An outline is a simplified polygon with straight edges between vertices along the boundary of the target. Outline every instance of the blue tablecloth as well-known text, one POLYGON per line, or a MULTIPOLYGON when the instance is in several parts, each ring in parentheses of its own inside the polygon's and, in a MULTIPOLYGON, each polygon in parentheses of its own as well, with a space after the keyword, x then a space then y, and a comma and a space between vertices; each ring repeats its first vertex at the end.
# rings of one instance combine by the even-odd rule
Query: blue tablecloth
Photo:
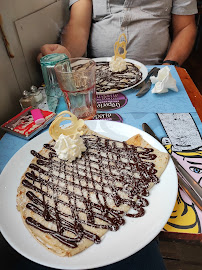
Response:
MULTIPOLYGON (((147 94, 143 97, 139 98, 136 95, 137 92, 132 89, 126 92, 122 92, 127 95, 128 101, 127 105, 120 109, 115 112, 118 113, 138 112, 157 113, 183 113, 181 112, 187 113, 196 112, 196 111, 191 102, 188 96, 180 78, 174 66, 169 66, 172 75, 176 82, 177 87, 179 91, 177 93, 170 90, 166 93, 162 94, 152 94, 151 90, 147 94)), ((154 66, 149 66, 148 69, 150 69, 154 66)), ((153 84, 151 88, 152 89, 154 86, 153 84)), ((163 66, 157 66, 161 68, 163 66)))
MULTIPOLYGON (((190 112, 198 128, 200 133, 202 134, 202 124, 197 114, 195 109, 192 105, 190 100, 174 66, 170 66, 172 76, 176 79, 177 85, 179 92, 170 91, 167 93, 159 95, 157 94, 152 94, 150 90, 146 95, 141 98, 136 98, 136 91, 132 89, 124 92, 124 95, 128 98, 128 102, 123 108, 116 110, 110 112, 119 113, 123 119, 123 123, 131 125, 140 129, 142 129, 142 123, 145 122, 149 124, 150 126, 159 137, 165 136, 165 132, 160 122, 156 113, 180 113, 184 112, 185 113, 190 112)), ((27 140, 22 139, 13 135, 6 133, 0 141, 0 173, 10 159, 21 147, 27 143, 27 140)), ((57 113, 67 109, 66 105, 63 99, 61 99, 57 109, 57 113)), ((152 68, 152 66, 148 66, 148 70, 152 68)), ((45 130, 49 129, 47 127, 45 130)))

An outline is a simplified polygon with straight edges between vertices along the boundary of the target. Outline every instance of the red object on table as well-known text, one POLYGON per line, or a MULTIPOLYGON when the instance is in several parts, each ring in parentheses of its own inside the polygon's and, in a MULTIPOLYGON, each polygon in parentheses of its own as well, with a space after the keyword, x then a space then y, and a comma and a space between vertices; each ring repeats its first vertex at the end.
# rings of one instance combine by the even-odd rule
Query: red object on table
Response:
POLYGON ((9 132, 15 135, 25 139, 29 139, 31 138, 41 130, 48 124, 52 121, 56 114, 52 112, 48 111, 41 110, 42 117, 46 120, 42 122, 44 123, 36 124, 32 116, 31 112, 33 109, 32 107, 28 107, 17 115, 10 119, 8 121, 1 125, 1 128, 7 132, 9 132))

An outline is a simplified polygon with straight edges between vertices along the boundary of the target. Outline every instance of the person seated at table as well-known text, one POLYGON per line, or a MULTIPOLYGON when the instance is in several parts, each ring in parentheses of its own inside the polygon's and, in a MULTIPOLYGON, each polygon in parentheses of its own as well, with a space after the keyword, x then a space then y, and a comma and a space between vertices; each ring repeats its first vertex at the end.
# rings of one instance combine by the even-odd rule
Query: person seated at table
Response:
POLYGON ((110 57, 114 55, 114 44, 121 33, 125 33, 128 41, 127 46, 127 58, 136 60, 146 65, 162 64, 164 60, 169 62, 164 64, 177 64, 181 65, 188 57, 193 47, 196 34, 195 14, 197 13, 197 5, 196 0, 169 0, 165 1, 159 0, 149 0, 129 1, 119 0, 115 1, 95 0, 69 0, 70 12, 70 18, 62 33, 61 40, 61 44, 46 44, 41 47, 41 51, 38 57, 38 61, 43 55, 54 53, 65 53, 70 57, 76 57, 83 56, 87 50, 87 57, 110 57), (168 60, 175 61, 170 62, 168 60))

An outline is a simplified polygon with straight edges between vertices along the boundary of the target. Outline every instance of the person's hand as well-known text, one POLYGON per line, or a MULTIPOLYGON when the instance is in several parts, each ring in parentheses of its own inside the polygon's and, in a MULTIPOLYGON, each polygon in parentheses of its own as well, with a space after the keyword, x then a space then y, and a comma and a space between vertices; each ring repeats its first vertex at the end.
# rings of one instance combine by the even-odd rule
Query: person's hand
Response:
POLYGON ((63 53, 67 55, 68 57, 72 57, 71 56, 70 52, 66 49, 67 48, 63 46, 58 44, 47 44, 43 45, 40 49, 40 52, 38 56, 37 57, 37 61, 40 62, 41 57, 42 57, 49 54, 58 53, 63 53))

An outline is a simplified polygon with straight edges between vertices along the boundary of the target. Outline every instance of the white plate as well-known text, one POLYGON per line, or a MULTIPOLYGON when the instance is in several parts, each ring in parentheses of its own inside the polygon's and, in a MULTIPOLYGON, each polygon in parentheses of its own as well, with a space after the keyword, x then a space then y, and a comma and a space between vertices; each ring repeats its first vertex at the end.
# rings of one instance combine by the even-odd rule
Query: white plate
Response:
MULTIPOLYGON (((147 70, 146 66, 139 62, 135 60, 129 59, 126 58, 125 61, 134 64, 139 68, 142 73, 142 80, 132 86, 115 91, 98 92, 96 93, 100 95, 106 94, 110 94, 122 92, 130 89, 135 87, 142 82, 143 82, 148 74, 148 70, 147 70)), ((111 61, 111 57, 102 57, 100 58, 94 58, 93 60, 96 62, 109 62, 111 61)))
MULTIPOLYGON (((160 179, 160 183, 153 187, 148 198, 149 202, 149 206, 145 208, 146 214, 140 218, 130 218, 126 217, 126 224, 116 232, 107 231, 100 244, 95 244, 79 254, 72 257, 59 257, 47 250, 34 239, 24 225, 22 221, 20 213, 16 209, 16 196, 21 177, 28 166, 32 159, 30 152, 31 149, 38 151, 42 148, 43 144, 48 142, 51 139, 48 131, 33 139, 18 151, 7 164, 0 177, 0 219, 1 231, 3 235, 13 248, 26 257, 33 261, 46 266, 61 269, 89 269, 106 265, 119 261, 137 252, 155 238, 165 225, 170 216, 176 201, 178 183, 176 171, 171 159, 165 171, 160 179)), ((138 133, 153 146, 164 152, 166 151, 161 144, 148 134, 134 127, 117 122, 100 120, 92 120, 85 123, 93 130, 111 138, 122 141, 138 133)))

